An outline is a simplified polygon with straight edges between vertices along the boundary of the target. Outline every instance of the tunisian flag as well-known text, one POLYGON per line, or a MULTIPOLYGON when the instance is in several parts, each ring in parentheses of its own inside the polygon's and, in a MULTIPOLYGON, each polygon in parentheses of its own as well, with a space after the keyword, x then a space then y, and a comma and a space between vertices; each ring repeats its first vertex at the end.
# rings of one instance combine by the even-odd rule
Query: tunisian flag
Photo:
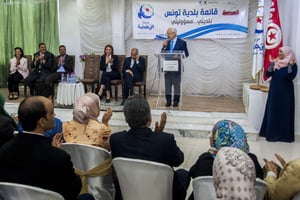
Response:
POLYGON ((266 73, 270 63, 269 58, 271 54, 272 58, 276 58, 278 55, 279 48, 282 47, 282 34, 279 16, 277 0, 272 0, 271 3, 270 12, 270 16, 269 21, 267 26, 266 35, 265 48, 264 67, 264 80, 267 80, 266 73))

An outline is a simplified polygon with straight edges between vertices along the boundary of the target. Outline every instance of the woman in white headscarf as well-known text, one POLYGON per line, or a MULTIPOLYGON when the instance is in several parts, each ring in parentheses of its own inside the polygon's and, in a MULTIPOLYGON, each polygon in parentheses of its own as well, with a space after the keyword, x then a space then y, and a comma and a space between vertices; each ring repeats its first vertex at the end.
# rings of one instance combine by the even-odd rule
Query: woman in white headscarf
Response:
POLYGON ((236 199, 243 200, 256 200, 255 180, 256 182, 255 168, 254 164, 251 158, 244 152, 239 149, 231 147, 222 147, 218 152, 214 161, 213 166, 213 179, 216 192, 216 199, 221 200, 232 200, 236 199))
POLYGON ((276 141, 287 142, 294 142, 294 126, 295 104, 294 89, 293 80, 296 76, 297 72, 297 67, 295 55, 290 47, 284 46, 279 49, 278 57, 274 59, 271 57, 269 58, 271 63, 266 73, 266 77, 272 77, 264 116, 262 124, 259 135, 266 138, 267 141, 276 142, 276 141))
POLYGON ((111 108, 108 108, 102 119, 102 123, 97 119, 100 114, 100 103, 99 99, 97 95, 92 93, 87 93, 80 96, 77 101, 75 107, 73 111, 73 120, 69 121, 63 123, 63 134, 64 140, 68 143, 73 143, 88 144, 103 147, 110 150, 108 140, 111 134, 111 128, 108 123, 112 115, 112 111, 111 108))

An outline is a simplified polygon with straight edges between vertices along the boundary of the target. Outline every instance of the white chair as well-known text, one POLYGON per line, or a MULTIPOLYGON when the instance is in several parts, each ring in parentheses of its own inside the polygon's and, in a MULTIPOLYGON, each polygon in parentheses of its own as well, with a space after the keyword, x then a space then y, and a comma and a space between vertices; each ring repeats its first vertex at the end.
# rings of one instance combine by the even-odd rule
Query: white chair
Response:
POLYGON ((117 175, 121 190, 123 199, 126 200, 164 200, 172 200, 172 194, 174 170, 170 166, 160 163, 143 160, 135 159, 123 158, 119 157, 113 159, 113 165, 117 175))
POLYGON ((256 178, 255 188, 256 190, 256 199, 259 200, 263 200, 265 195, 267 191, 267 183, 264 181, 258 178, 256 178))
POLYGON ((216 194, 213 182, 213 177, 211 176, 202 176, 195 178, 192 182, 192 183, 194 199, 197 200, 215 200, 216 198, 216 194))
POLYGON ((104 199, 107 200, 113 200, 115 195, 115 189, 113 184, 112 175, 112 170, 111 165, 112 165, 110 153, 106 150, 102 148, 94 146, 81 144, 65 143, 61 145, 61 149, 65 150, 71 157, 76 173, 80 175, 83 183, 83 187, 81 193, 87 192, 93 195, 96 200, 104 199), (87 187, 84 187, 85 182, 87 187))
POLYGON ((5 182, 0 182, 0 199, 7 200, 21 200, 19 199, 26 200, 36 200, 34 199, 43 200, 64 200, 63 196, 56 192, 32 186, 22 184, 5 182))
POLYGON ((293 200, 300 200, 300 192, 296 193, 296 194, 293 198, 293 200))
MULTIPOLYGON (((216 194, 213 182, 213 177, 211 176, 202 176, 194 179, 192 183, 193 189, 194 199, 197 200, 215 200, 216 198, 216 194)), ((256 193, 256 199, 259 200, 263 200, 265 194, 267 190, 267 184, 262 180, 257 178, 256 181, 255 185, 256 193)))

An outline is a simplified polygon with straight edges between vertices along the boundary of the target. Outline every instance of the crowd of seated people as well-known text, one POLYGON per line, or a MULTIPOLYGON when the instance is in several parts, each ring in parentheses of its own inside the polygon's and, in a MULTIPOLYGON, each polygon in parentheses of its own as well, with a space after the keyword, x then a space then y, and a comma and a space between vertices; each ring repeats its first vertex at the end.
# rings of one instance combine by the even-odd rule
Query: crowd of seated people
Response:
MULTIPOLYGON (((97 119, 100 115, 100 99, 97 94, 87 93, 79 97, 74 107, 72 120, 63 122, 54 116, 53 109, 53 104, 48 105, 48 100, 40 96, 47 97, 52 102, 53 93, 52 89, 48 90, 43 89, 36 93, 37 97, 23 100, 19 108, 19 122, 12 118, 4 109, 5 98, 0 93, 0 161, 7 162, 6 166, 2 166, 3 172, 14 173, 19 170, 6 155, 15 145, 34 146, 42 137, 46 139, 49 146, 41 142, 46 155, 53 146, 59 148, 62 142, 87 144, 102 147, 111 152, 112 158, 120 157, 135 158, 159 162, 175 167, 180 166, 184 160, 184 154, 177 145, 173 135, 163 132, 166 121, 166 113, 162 114, 161 123, 157 123, 153 132, 149 127, 152 119, 149 104, 142 96, 133 94, 132 88, 128 87, 125 93, 124 112, 125 119, 129 126, 130 130, 112 134, 112 128, 108 125, 113 113, 110 107, 104 114, 101 122, 97 119), (29 111, 27 107, 34 102, 42 107, 29 111), (36 112, 32 121, 25 118, 31 112, 36 112), (14 131, 19 131, 19 134, 14 135, 14 131), (128 97, 128 93, 134 96, 128 97), (41 113, 44 108, 44 114, 41 113), (172 149, 167 151, 164 149, 172 149)), ((253 177, 263 179, 267 182, 268 188, 265 198, 270 200, 291 199, 300 189, 299 179, 300 160, 296 159, 287 163, 277 154, 274 154, 281 164, 282 170, 273 161, 265 160, 265 168, 267 172, 264 176, 263 170, 254 154, 250 152, 245 132, 239 124, 229 120, 221 120, 214 125, 210 139, 210 147, 208 151, 201 154, 189 171, 182 169, 174 171, 173 194, 173 199, 185 199, 190 180, 200 176, 213 176, 216 181, 228 178, 225 173, 220 173, 215 166, 221 165, 230 168, 234 166, 222 164, 228 153, 244 158, 240 164, 244 165, 246 161, 251 167, 247 171, 252 177, 247 183, 253 189, 253 177)), ((32 83, 28 84, 28 80, 38 73, 39 80, 51 83, 55 80, 46 78, 50 72, 49 63, 55 63, 55 69, 64 64, 67 71, 69 70, 65 46, 59 46, 60 54, 57 58, 57 62, 52 60, 52 54, 46 50, 46 45, 41 42, 40 51, 35 54, 32 66, 34 70, 24 82, 33 87, 32 83)), ((113 71, 117 58, 113 53, 112 45, 106 45, 104 54, 101 58, 101 67, 104 72, 102 76, 103 80, 98 94, 102 96, 105 90, 108 102, 110 98, 110 87, 106 81, 105 76, 113 71)), ((16 74, 20 73, 23 51, 19 48, 15 48, 15 61, 12 61, 16 74)), ((25 182, 22 175, 15 180, 11 180, 4 173, 0 173, 0 181, 13 181, 30 184, 25 176, 25 182)), ((54 187, 49 187, 38 179, 35 185, 53 190, 62 194, 67 199, 71 198, 61 190, 54 187)), ((130 71, 136 62, 129 57, 128 63, 123 65, 125 71, 130 71)), ((216 196, 221 198, 228 195, 217 187, 223 184, 216 182, 216 196)), ((116 199, 122 199, 122 195, 116 178, 116 199)), ((72 197, 78 198, 77 188, 81 187, 76 183, 72 197)), ((15 89, 10 90, 9 98, 19 91, 15 89)), ((73 171, 69 168, 67 173, 75 180, 73 171)), ((28 153, 37 160, 42 159, 32 152, 28 153)), ((255 199, 254 194, 246 194, 248 199, 255 199)), ((27 76, 13 76, 18 80, 27 76)), ((57 156, 68 156, 58 151, 57 156)), ((59 77, 56 72, 53 76, 56 81, 59 77)), ((137 49, 133 48, 131 53, 137 53, 137 49)), ((193 193, 188 199, 194 199, 193 193)), ((25 169, 20 171, 25 174, 25 169)), ((23 159, 19 155, 17 159, 23 159)), ((241 160, 233 160, 237 163, 241 160)), ((9 155, 14 156, 12 151, 9 155)), ((55 168, 56 166, 48 165, 55 168)))
POLYGON ((24 53, 22 48, 18 47, 15 48, 15 56, 10 59, 10 67, 8 79, 8 86, 9 94, 8 99, 10 100, 19 98, 19 84, 20 80, 24 79, 24 83, 30 88, 30 95, 41 95, 41 94, 45 88, 49 89, 53 93, 50 95, 54 96, 54 83, 61 79, 61 73, 70 73, 74 72, 74 59, 66 53, 66 48, 63 44, 59 46, 59 55, 55 58, 54 54, 48 51, 45 43, 41 42, 39 45, 39 51, 34 53, 32 62, 31 66, 31 71, 29 71, 27 58, 24 57, 24 53), (59 71, 63 69, 63 72, 59 71))

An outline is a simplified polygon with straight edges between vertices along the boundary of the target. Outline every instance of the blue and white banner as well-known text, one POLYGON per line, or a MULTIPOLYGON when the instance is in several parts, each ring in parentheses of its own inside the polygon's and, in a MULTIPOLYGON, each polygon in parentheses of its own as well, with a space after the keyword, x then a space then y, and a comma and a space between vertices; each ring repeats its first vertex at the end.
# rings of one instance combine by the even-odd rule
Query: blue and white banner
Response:
POLYGON ((166 30, 170 27, 177 28, 177 35, 181 38, 199 39, 200 38, 246 38, 248 31, 248 10, 249 0, 198 0, 200 1, 192 0, 181 1, 175 0, 164 1, 150 0, 146 1, 140 0, 133 0, 132 10, 133 26, 133 39, 166 39, 166 30))

